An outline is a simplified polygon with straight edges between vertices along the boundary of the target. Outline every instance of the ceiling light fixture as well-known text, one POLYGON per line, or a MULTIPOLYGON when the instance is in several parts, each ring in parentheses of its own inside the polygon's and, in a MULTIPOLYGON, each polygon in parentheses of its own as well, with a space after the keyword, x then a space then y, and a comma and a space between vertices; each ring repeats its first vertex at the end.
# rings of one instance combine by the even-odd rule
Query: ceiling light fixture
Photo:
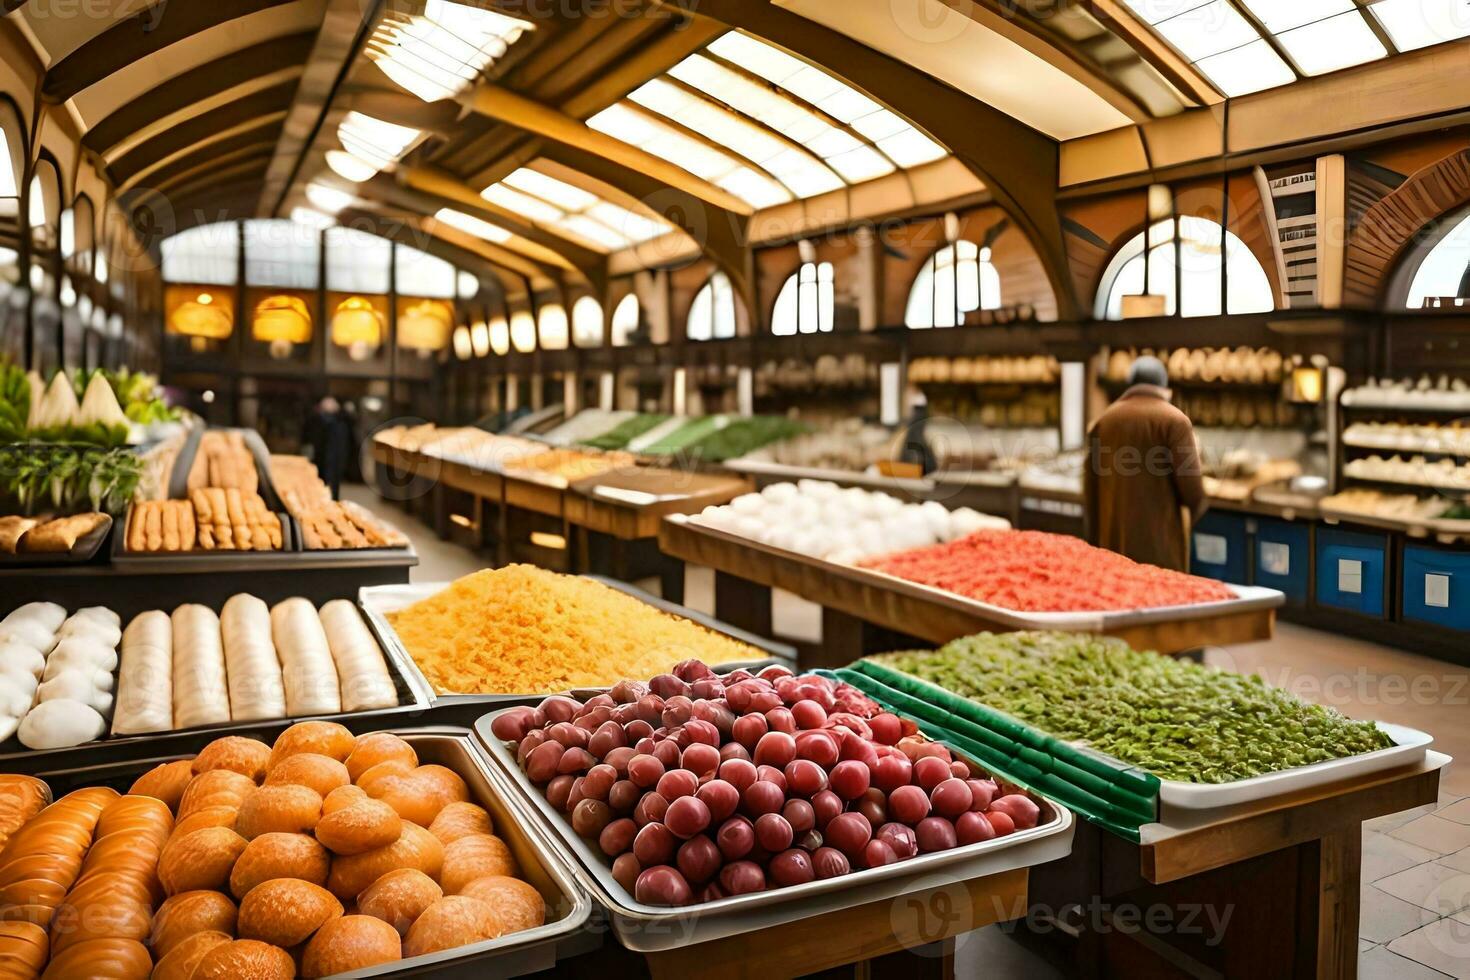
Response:
POLYGON ((313 183, 308 185, 305 192, 308 199, 315 207, 324 212, 335 214, 345 209, 354 203, 355 198, 349 193, 321 184, 313 183))
POLYGON ((511 237, 509 232, 491 223, 456 210, 445 208, 436 212, 434 216, 435 220, 477 238, 496 243, 503 243, 511 237))
POLYGON ((497 12, 443 0, 427 0, 423 14, 391 13, 384 18, 367 44, 366 55, 394 82, 427 103, 457 97, 475 83, 482 73, 508 50, 509 46, 534 25, 497 12))
POLYGON ((346 151, 340 150, 328 150, 325 154, 326 164, 339 176, 354 183, 360 183, 370 179, 378 173, 378 168, 371 163, 363 160, 346 151))

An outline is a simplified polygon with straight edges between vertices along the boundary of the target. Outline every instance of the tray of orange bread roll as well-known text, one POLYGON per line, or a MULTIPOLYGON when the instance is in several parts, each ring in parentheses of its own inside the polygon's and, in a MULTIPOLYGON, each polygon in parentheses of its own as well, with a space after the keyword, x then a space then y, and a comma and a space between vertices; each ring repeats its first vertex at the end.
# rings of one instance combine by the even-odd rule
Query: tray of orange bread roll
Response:
POLYGON ((0 926, 0 973, 19 976, 177 980, 351 976, 515 976, 552 968, 560 958, 597 949, 602 936, 586 929, 592 906, 566 859, 542 828, 521 818, 464 728, 430 728, 355 735, 339 724, 315 720, 288 727, 270 742, 228 735, 185 757, 108 764, 33 776, 0 776, 0 895, 8 914, 0 926))
POLYGON ((298 551, 292 524, 288 516, 270 511, 259 494, 234 488, 205 487, 192 489, 186 499, 135 501, 129 509, 123 533, 114 537, 113 560, 152 560, 164 557, 219 555, 236 559, 247 553, 298 551))

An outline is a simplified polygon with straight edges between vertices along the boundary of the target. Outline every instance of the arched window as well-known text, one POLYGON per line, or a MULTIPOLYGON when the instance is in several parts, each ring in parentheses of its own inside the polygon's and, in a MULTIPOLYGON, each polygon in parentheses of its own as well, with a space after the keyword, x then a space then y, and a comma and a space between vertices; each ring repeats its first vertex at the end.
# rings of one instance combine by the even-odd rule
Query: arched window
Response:
POLYGON ((694 297, 688 314, 686 334, 687 339, 699 341, 731 338, 736 335, 736 315, 733 288, 727 276, 722 272, 716 271, 694 297))
POLYGON ((1002 306, 1000 276, 991 261, 991 251, 967 240, 959 240, 938 250, 922 266, 911 288, 905 315, 905 323, 910 328, 952 327, 963 322, 964 315, 975 310, 993 310, 1002 306))
POLYGON ((602 305, 593 296, 583 296, 574 303, 572 310, 572 336, 575 346, 583 348, 593 348, 602 346, 604 330, 602 305))
POLYGON ((537 329, 540 348, 544 350, 562 350, 568 348, 569 334, 568 318, 564 307, 557 303, 549 303, 539 307, 537 329))
POLYGON ((790 335, 801 333, 829 332, 833 329, 834 297, 834 271, 831 263, 804 262, 797 271, 787 278, 777 297, 772 314, 772 332, 777 335, 790 335))
POLYGON ((37 162, 29 189, 28 218, 33 243, 38 250, 50 251, 58 247, 61 206, 61 191, 60 176, 55 164, 48 158, 44 157, 37 162))
MULTIPOLYGON (((231 221, 192 228, 165 239, 161 244, 163 277, 167 282, 215 285, 235 285, 238 277, 239 227, 231 221)), ((107 265, 105 250, 97 255, 96 275, 99 282, 107 282, 107 265)))
POLYGON ((1267 312, 1275 308, 1274 293, 1263 267, 1243 241, 1213 220, 1183 215, 1178 220, 1179 235, 1176 243, 1174 218, 1161 221, 1148 230, 1148 262, 1144 259, 1145 233, 1141 232, 1119 249, 1103 273, 1095 304, 1096 319, 1121 320, 1124 296, 1147 294, 1165 297, 1165 315, 1198 316, 1267 312), (1225 306, 1222 311, 1222 273, 1224 277, 1225 306), (1144 289, 1145 263, 1147 267, 1148 289, 1144 289))
POLYGON ((527 354, 532 353, 536 347, 536 322, 531 313, 525 310, 517 310, 510 315, 509 329, 512 345, 517 352, 527 354))
POLYGON ((509 326, 505 317, 495 317, 488 324, 490 345, 493 352, 499 356, 505 356, 509 351, 511 346, 509 326))
POLYGON ((1413 276, 1406 303, 1408 309, 1470 307, 1470 211, 1457 222, 1450 224, 1448 232, 1425 254, 1413 276))
POLYGON ((611 338, 613 346, 620 347, 629 345, 633 334, 640 328, 641 312, 639 299, 635 293, 630 293, 621 300, 615 308, 611 323, 611 338))

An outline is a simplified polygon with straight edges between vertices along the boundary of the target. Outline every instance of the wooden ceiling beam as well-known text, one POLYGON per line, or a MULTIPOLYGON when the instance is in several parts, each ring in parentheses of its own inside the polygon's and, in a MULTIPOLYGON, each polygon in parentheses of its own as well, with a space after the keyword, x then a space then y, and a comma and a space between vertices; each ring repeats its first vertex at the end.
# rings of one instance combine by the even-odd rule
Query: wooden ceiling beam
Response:
POLYGON ((291 3, 295 0, 195 0, 183 3, 153 4, 104 31, 55 63, 46 71, 41 88, 41 99, 49 103, 61 103, 134 63, 141 61, 171 45, 248 15, 291 3))
POLYGON ((424 234, 452 243, 518 275, 541 282, 560 283, 566 270, 538 262, 520 254, 505 246, 484 240, 437 221, 432 216, 390 203, 369 198, 359 198, 360 206, 358 210, 364 210, 389 220, 402 222, 424 234))
POLYGON ((191 154, 172 163, 151 175, 145 186, 136 186, 119 196, 126 206, 133 206, 152 196, 170 197, 172 188, 189 182, 214 169, 246 160, 269 157, 273 151, 279 130, 266 134, 251 132, 242 134, 228 144, 210 145, 208 153, 191 154))
POLYGON ((257 129, 276 124, 283 118, 296 82, 292 81, 244 97, 219 110, 196 117, 165 131, 123 154, 107 166, 116 186, 123 187, 153 166, 184 150, 217 141, 221 135, 236 127, 244 128, 252 123, 257 129))

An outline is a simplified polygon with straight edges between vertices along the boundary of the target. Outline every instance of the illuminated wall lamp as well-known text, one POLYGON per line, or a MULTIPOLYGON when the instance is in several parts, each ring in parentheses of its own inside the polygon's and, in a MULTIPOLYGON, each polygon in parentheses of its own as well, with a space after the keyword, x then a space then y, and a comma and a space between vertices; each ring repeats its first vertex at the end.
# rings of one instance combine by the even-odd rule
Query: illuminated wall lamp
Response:
POLYGON ((298 297, 285 295, 274 295, 263 300, 256 307, 252 323, 252 336, 254 340, 268 344, 270 356, 274 359, 283 359, 290 356, 294 345, 310 343, 312 322, 304 301, 298 297))
POLYGON ((417 351, 420 357, 425 358, 449 345, 454 326, 452 314, 447 304, 430 300, 424 300, 411 305, 400 313, 397 326, 399 345, 417 351))
POLYGON ((342 301, 335 310, 330 327, 330 336, 334 344, 347 350, 349 358, 355 361, 365 360, 381 345, 384 326, 383 317, 367 299, 354 296, 342 301))

